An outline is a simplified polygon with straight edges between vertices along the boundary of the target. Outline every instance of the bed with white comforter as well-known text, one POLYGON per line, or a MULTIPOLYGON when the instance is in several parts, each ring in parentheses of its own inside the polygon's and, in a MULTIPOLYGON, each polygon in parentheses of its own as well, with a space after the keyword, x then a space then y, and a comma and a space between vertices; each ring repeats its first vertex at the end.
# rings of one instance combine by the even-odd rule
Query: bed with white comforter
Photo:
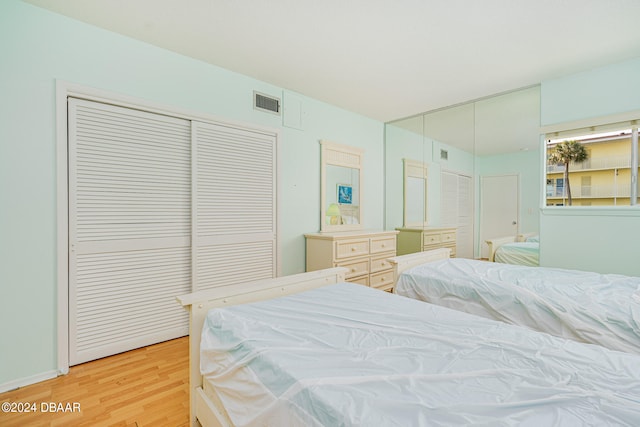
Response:
POLYGON ((403 271, 397 279, 395 290, 397 294, 489 318, 527 327, 554 335, 604 346, 611 349, 640 354, 640 278, 614 274, 603 274, 573 270, 521 266, 458 258, 453 258, 423 264, 403 271))
POLYGON ((534 233, 527 233, 514 236, 490 239, 486 241, 489 251, 489 261, 510 264, 532 266, 539 266, 539 236, 534 233))
POLYGON ((200 369, 210 393, 220 400, 235 426, 450 426, 454 425, 515 426, 640 426, 640 356, 568 340, 353 284, 341 283, 270 300, 210 310, 205 320, 200 343, 200 369))

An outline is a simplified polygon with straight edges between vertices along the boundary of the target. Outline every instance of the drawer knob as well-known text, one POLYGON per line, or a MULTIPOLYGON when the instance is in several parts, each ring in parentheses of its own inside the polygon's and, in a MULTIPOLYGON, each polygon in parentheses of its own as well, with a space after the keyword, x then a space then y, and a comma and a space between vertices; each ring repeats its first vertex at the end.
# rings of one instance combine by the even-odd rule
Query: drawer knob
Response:
POLYGON ((356 268, 352 268, 351 270, 352 272, 356 272, 357 271, 356 268))
POLYGON ((353 252, 357 249, 355 247, 351 247, 351 251, 353 252))

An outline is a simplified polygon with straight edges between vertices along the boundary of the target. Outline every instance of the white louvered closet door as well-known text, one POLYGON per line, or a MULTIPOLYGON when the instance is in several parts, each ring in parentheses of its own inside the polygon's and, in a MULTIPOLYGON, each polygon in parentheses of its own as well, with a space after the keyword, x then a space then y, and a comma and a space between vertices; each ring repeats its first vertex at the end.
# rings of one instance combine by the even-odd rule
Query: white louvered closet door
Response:
POLYGON ((175 296, 191 292, 191 121, 71 98, 68 103, 69 131, 69 320, 70 361, 71 365, 188 334, 188 314, 176 303, 175 296))
POLYGON ((463 258, 473 258, 473 194, 472 181, 470 177, 451 172, 441 171, 441 222, 443 226, 457 227, 456 256, 463 258))
POLYGON ((194 290, 199 290, 257 280, 276 276, 276 135, 227 126, 193 122, 194 179, 193 232, 194 290))

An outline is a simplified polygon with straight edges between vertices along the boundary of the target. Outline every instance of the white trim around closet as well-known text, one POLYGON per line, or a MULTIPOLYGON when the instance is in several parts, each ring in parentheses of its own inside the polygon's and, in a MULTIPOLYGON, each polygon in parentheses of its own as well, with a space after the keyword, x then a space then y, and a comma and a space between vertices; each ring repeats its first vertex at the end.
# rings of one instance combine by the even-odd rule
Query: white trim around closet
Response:
MULTIPOLYGON (((278 129, 262 127, 205 114, 188 111, 111 92, 57 80, 56 85, 56 164, 57 236, 56 240, 57 260, 57 370, 59 374, 67 374, 69 370, 69 248, 68 238, 69 234, 68 191, 68 156, 67 151, 68 125, 67 98, 72 97, 141 110, 164 115, 222 125, 236 126, 267 134, 276 135, 277 140, 281 141, 281 131, 278 129)), ((281 257, 279 209, 281 197, 280 192, 280 177, 281 143, 277 142, 276 147, 276 181, 278 185, 276 192, 276 275, 281 276, 281 257)))

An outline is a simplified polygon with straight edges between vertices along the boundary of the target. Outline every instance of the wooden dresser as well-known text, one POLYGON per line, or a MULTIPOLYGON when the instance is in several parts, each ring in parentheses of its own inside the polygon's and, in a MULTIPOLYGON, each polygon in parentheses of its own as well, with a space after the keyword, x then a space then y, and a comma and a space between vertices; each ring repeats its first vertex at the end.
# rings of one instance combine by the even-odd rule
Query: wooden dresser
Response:
POLYGON ((346 275, 347 281, 360 284, 387 291, 392 290, 394 284, 392 266, 386 259, 396 255, 396 236, 399 231, 363 231, 328 232, 305 234, 306 242, 306 270, 310 271, 339 266, 351 269, 346 275))
POLYGON ((399 232, 398 237, 398 242, 397 251, 398 255, 420 252, 440 248, 451 248, 451 258, 456 256, 456 227, 426 227, 424 228, 396 228, 399 232))

